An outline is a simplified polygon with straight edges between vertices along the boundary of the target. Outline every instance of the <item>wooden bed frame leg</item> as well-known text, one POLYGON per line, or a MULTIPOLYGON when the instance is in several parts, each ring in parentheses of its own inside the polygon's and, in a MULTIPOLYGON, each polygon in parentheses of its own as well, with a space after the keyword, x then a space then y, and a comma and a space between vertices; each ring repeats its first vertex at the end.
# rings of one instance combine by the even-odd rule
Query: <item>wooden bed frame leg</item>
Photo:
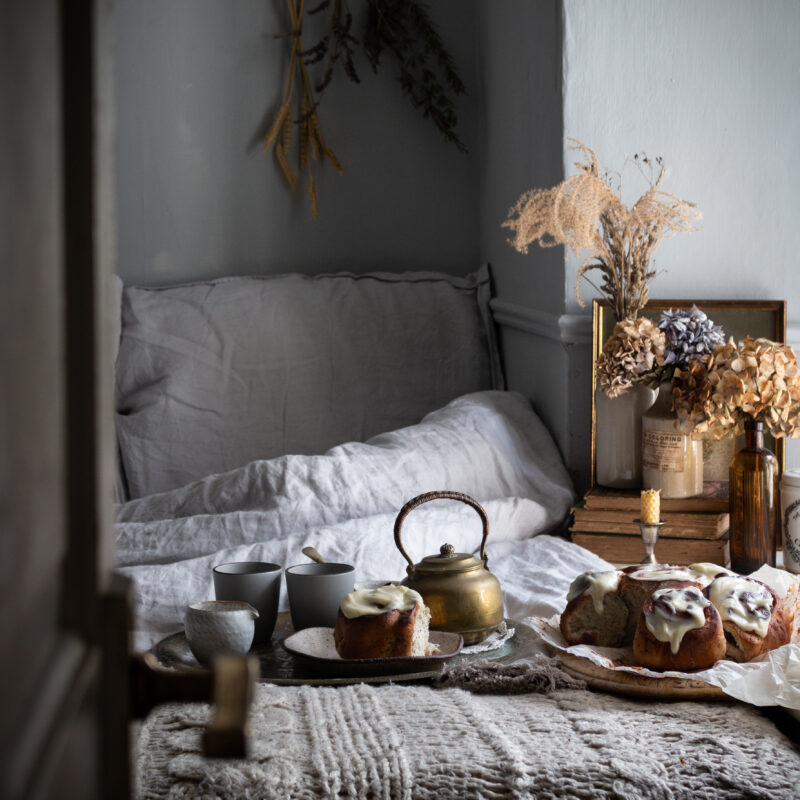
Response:
POLYGON ((247 736, 246 727, 248 710, 252 697, 254 684, 259 674, 259 665, 257 659, 251 656, 246 658, 227 656, 219 656, 214 663, 214 715, 203 734, 203 750, 206 757, 221 758, 247 758, 247 736))
POLYGON ((131 687, 131 714, 133 718, 143 718, 154 707, 165 702, 213 702, 213 716, 203 735, 203 752, 206 757, 221 758, 247 758, 247 736, 246 725, 249 706, 253 693, 253 686, 259 675, 259 663, 257 657, 226 655, 214 659, 213 672, 182 673, 168 671, 158 666, 155 656, 149 653, 141 656, 132 656, 130 661, 131 687))

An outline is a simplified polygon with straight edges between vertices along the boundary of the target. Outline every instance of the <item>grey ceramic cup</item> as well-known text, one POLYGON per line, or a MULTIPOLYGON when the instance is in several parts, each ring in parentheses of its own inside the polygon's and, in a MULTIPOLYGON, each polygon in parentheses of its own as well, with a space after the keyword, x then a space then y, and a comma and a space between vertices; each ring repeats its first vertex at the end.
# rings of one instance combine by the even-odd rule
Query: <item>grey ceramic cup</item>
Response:
POLYGON ((254 635, 254 621, 259 615, 253 607, 244 602, 224 601, 200 601, 187 606, 185 614, 185 630, 190 649, 197 660, 205 666, 210 666, 215 655, 225 653, 244 655, 249 651, 254 635))
POLYGON ((286 577, 291 617, 295 631, 310 627, 334 627, 342 599, 354 589, 354 567, 350 565, 331 563, 309 563, 286 568, 286 577))
POLYGON ((254 644, 270 642, 274 629, 279 605, 281 570, 279 565, 267 562, 232 562, 214 566, 213 573, 216 600, 236 600, 248 603, 258 611, 259 616, 255 624, 254 644))

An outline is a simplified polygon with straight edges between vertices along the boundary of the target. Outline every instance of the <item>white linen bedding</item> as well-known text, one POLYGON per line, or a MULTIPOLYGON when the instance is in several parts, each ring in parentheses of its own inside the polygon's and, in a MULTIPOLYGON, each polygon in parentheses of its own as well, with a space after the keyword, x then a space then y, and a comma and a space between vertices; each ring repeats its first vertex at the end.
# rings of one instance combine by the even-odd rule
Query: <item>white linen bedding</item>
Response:
MULTIPOLYGON (((221 562, 244 560, 270 561, 285 566, 303 562, 302 547, 313 544, 328 560, 355 564, 357 580, 403 578, 406 564, 393 541, 393 522, 403 503, 422 492, 447 489, 466 493, 483 504, 491 524, 487 548, 490 566, 503 585, 507 615, 552 614, 562 603, 571 575, 605 563, 583 550, 555 537, 531 538, 559 526, 574 499, 571 483, 552 439, 524 397, 516 393, 489 391, 466 395, 425 417, 420 424, 374 437, 367 442, 340 445, 319 456, 288 456, 252 463, 169 492, 137 499, 119 507, 117 530, 119 570, 133 580, 135 595, 135 647, 142 650, 182 627, 184 608, 190 602, 213 597, 212 567, 221 562)), ((477 514, 469 506, 451 501, 433 501, 416 509, 403 524, 403 542, 414 561, 437 551, 446 540, 464 552, 476 552, 480 545, 481 524, 477 514)), ((288 610, 284 586, 280 610, 288 610)))

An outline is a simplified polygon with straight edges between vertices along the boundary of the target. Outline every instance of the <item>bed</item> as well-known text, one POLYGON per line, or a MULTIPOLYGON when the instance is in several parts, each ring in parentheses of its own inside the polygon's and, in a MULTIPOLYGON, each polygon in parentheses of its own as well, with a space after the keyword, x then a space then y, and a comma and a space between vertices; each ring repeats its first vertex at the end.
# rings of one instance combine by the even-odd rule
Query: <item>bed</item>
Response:
MULTIPOLYGON (((395 515, 407 500, 431 489, 464 492, 482 504, 490 520, 489 565, 501 582, 507 618, 547 617, 561 610, 569 583, 578 572, 608 565, 560 536, 575 493, 554 441, 526 398, 505 388, 489 305, 491 281, 486 267, 462 278, 425 272, 231 278, 169 287, 120 289, 120 332, 117 362, 117 424, 120 464, 116 534, 119 570, 134 582, 134 648, 142 652, 181 628, 186 603, 213 597, 212 566, 226 561, 259 560, 289 566, 303 561, 302 548, 311 544, 329 560, 353 563, 359 580, 401 579, 406 565, 391 536, 395 515)), ((141 797, 343 797, 494 797, 517 796, 789 797, 800 776, 800 755, 766 717, 746 705, 646 702, 589 692, 540 653, 517 671, 542 678, 517 697, 503 679, 480 694, 465 682, 442 686, 258 687, 253 710, 252 754, 247 762, 210 762, 200 757, 200 733, 209 710, 203 706, 163 706, 150 716, 139 739, 138 780, 141 797)), ((420 506, 404 523, 403 544, 416 561, 450 541, 461 552, 477 552, 481 532, 478 517, 463 504, 439 501, 420 506)))

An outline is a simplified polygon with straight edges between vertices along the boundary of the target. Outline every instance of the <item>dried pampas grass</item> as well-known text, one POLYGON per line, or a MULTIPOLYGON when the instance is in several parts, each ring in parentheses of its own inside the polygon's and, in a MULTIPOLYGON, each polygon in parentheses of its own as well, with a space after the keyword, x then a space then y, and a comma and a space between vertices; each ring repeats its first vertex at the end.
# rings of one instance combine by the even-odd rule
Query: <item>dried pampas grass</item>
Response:
POLYGON ((585 163, 576 163, 579 172, 551 189, 540 189, 525 193, 511 209, 503 226, 514 232, 509 241, 520 253, 527 253, 529 244, 537 241, 541 247, 564 245, 577 256, 582 250, 591 253, 579 267, 575 287, 576 297, 581 307, 585 305, 580 295, 579 282, 590 270, 599 270, 602 275, 600 289, 610 301, 619 320, 633 319, 648 300, 648 281, 657 274, 649 268, 654 249, 664 240, 680 232, 691 232, 702 216, 696 206, 660 189, 665 170, 661 158, 652 159, 638 155, 633 158, 641 168, 651 170, 649 188, 629 210, 610 186, 608 177, 601 177, 596 153, 573 138, 568 140, 583 154, 585 163))

